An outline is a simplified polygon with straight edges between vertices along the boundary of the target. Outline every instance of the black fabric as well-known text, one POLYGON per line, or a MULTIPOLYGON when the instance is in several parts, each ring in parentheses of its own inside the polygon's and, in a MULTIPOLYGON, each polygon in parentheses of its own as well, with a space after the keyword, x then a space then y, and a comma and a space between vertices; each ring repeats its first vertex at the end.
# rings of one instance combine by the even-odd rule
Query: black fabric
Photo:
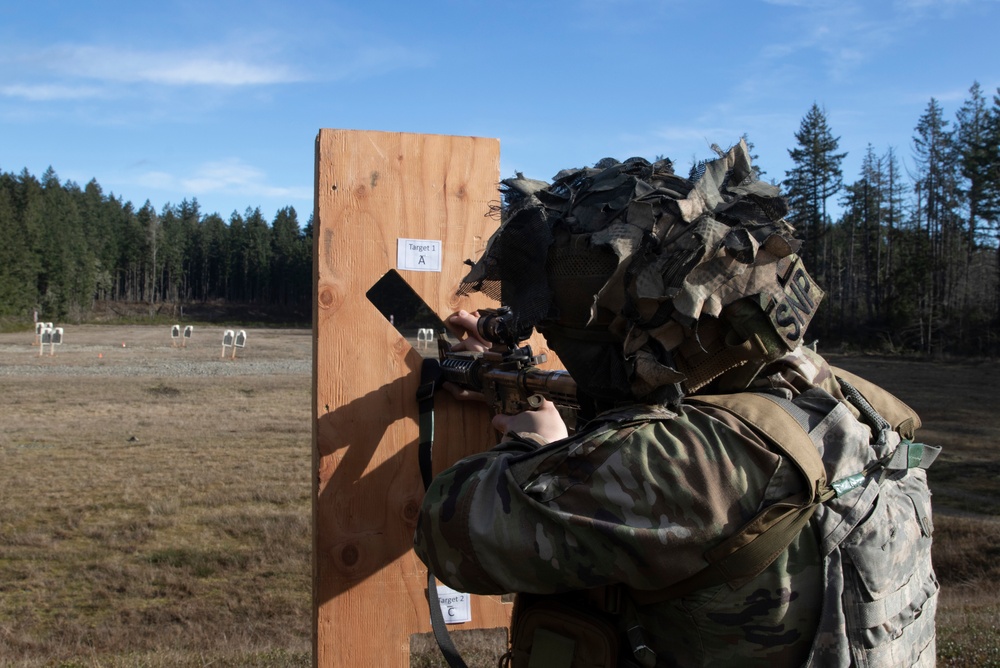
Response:
MULTIPOLYGON (((429 358, 422 361, 420 382, 417 392, 420 430, 418 452, 418 459, 423 483, 426 491, 433 478, 432 455, 434 435, 434 394, 437 389, 441 375, 440 363, 435 359, 429 358)), ((428 569, 427 597, 431 621, 432 630, 441 652, 450 668, 467 668, 467 664, 462 659, 452 641, 442 614, 437 591, 437 583, 434 574, 428 569)))
POLYGON ((445 623, 438 599, 436 580, 432 572, 428 571, 428 585, 427 589, 432 629, 440 650, 450 668, 468 668, 455 647, 451 639, 445 623))
POLYGON ((555 328, 547 328, 542 331, 549 346, 554 350, 559 351, 561 361, 576 383, 578 394, 585 395, 598 404, 614 404, 631 399, 629 375, 625 360, 621 353, 621 344, 617 342, 589 342, 578 339, 569 339, 565 335, 556 333, 555 328))
POLYGON ((517 213, 503 225, 502 232, 491 240, 490 251, 462 282, 457 294, 465 295, 478 291, 510 308, 514 315, 511 329, 530 333, 531 329, 549 315, 552 305, 552 295, 546 272, 548 252, 553 240, 552 230, 539 209, 526 209, 517 213))
POLYGON ((440 361, 432 358, 426 358, 422 361, 420 383, 417 392, 418 411, 420 428, 420 442, 418 448, 418 461, 425 490, 429 487, 433 477, 432 466, 434 393, 436 392, 441 375, 440 361))

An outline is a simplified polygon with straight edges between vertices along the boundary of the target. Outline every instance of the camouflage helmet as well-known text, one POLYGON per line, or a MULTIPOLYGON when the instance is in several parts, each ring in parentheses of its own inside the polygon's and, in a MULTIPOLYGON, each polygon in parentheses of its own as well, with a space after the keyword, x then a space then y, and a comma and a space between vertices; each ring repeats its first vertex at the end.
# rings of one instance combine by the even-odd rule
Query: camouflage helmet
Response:
POLYGON ((459 288, 460 295, 480 290, 512 309, 523 333, 534 327, 544 334, 582 390, 602 403, 638 400, 675 402, 712 384, 725 391, 746 387, 766 364, 797 348, 823 294, 806 272, 796 252, 801 244, 784 218, 788 208, 777 187, 757 180, 743 140, 715 160, 704 164, 691 180, 675 175, 670 160, 603 160, 592 168, 563 170, 549 184, 518 177, 502 182, 507 216, 459 288))

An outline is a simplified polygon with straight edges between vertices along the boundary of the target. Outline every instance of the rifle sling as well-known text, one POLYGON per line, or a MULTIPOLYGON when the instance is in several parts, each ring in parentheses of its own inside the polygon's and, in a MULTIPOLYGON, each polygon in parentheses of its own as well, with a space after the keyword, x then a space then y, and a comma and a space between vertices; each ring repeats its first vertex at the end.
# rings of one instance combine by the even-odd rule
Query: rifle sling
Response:
MULTIPOLYGON (((420 382, 417 390, 419 433, 418 459, 425 492, 433 479, 432 456, 434 433, 434 395, 441 378, 441 368, 438 360, 430 358, 422 360, 420 382)), ((467 665, 460 656, 451 638, 444 619, 439 602, 436 577, 428 568, 427 594, 432 630, 440 650, 450 668, 467 668, 467 665)))

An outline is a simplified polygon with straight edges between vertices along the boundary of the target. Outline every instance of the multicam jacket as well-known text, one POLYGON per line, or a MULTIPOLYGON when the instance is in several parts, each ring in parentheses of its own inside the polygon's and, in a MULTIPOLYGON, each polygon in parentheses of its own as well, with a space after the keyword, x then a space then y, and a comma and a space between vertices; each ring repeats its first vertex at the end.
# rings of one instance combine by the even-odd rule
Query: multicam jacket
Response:
MULTIPOLYGON (((803 477, 758 434, 732 414, 712 406, 683 406, 676 413, 661 407, 638 406, 600 418, 584 432, 537 449, 527 442, 513 441, 461 461, 437 477, 426 495, 414 542, 417 553, 441 581, 460 591, 484 594, 512 592, 550 594, 619 583, 636 590, 658 590, 683 580, 706 566, 705 552, 741 527, 763 507, 803 491, 803 477)), ((820 510, 779 557, 751 581, 709 587, 679 598, 638 607, 637 613, 659 666, 933 665, 936 582, 930 564, 930 507, 923 470, 905 468, 901 471, 865 473, 864 482, 820 510)), ((848 478, 887 453, 871 450, 871 431, 850 413, 823 359, 800 351, 765 379, 771 389, 780 388, 823 426, 823 458, 830 481, 848 478)), ((899 444, 899 435, 878 447, 893 449, 899 444)))

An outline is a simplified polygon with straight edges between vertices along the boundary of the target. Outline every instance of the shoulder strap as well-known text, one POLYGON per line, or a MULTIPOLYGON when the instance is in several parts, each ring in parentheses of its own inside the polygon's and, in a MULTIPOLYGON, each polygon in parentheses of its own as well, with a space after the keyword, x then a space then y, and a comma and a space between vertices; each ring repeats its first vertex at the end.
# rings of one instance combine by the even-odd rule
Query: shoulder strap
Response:
POLYGON ((732 394, 696 396, 687 398, 688 403, 709 405, 725 410, 739 418, 764 437, 769 444, 774 446, 796 466, 803 476, 810 491, 810 501, 819 498, 827 487, 826 470, 815 444, 809 434, 810 430, 807 413, 789 400, 773 394, 752 392, 744 392, 732 394))
POLYGON ((705 553, 708 566, 686 579, 662 590, 650 591, 631 590, 632 598, 641 606, 682 596, 706 587, 726 583, 736 588, 760 573, 782 553, 807 523, 819 505, 836 494, 827 483, 825 468, 816 446, 809 434, 808 421, 804 411, 787 399, 764 393, 739 393, 728 395, 710 395, 689 397, 686 402, 717 407, 733 414, 749 425, 791 461, 800 472, 806 483, 806 492, 767 507, 734 534, 705 553))
POLYGON ((839 381, 847 381, 877 412, 890 426, 893 430, 899 432, 903 438, 912 439, 916 431, 921 425, 920 419, 916 412, 904 402, 883 388, 865 379, 842 368, 831 366, 832 371, 839 381))

